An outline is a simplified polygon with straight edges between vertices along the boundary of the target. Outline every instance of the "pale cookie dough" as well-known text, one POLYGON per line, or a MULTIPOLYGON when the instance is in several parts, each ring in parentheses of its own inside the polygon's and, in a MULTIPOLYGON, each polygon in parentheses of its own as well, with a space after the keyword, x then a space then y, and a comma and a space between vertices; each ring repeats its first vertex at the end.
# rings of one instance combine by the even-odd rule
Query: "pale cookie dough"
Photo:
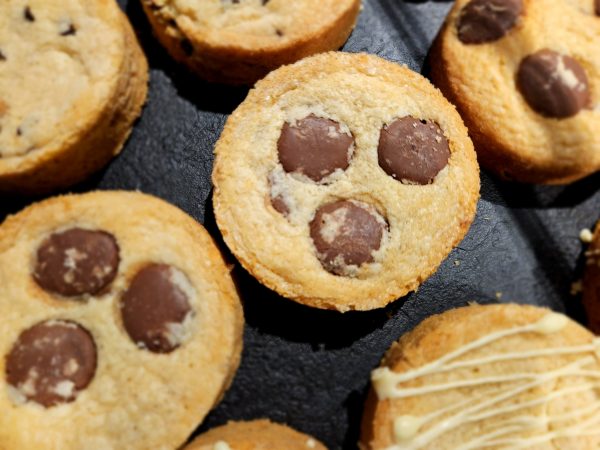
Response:
POLYGON ((592 450, 600 447, 600 392, 598 382, 600 375, 600 341, 590 332, 565 316, 542 308, 509 304, 459 308, 427 319, 392 346, 381 365, 372 375, 373 387, 366 404, 360 448, 367 450, 473 450, 477 449, 592 450))
POLYGON ((251 84, 263 77, 270 71, 284 64, 289 64, 312 54, 338 49, 345 43, 355 25, 361 6, 361 0, 141 0, 147 15, 158 38, 175 59, 186 64, 190 69, 209 81, 233 84, 251 84))
POLYGON ((147 63, 128 20, 113 0, 3 0, 0 5, 0 193, 43 193, 79 182, 108 163, 121 149, 146 98, 148 73, 147 63))
POLYGON ((585 254, 586 260, 585 273, 583 281, 583 303, 587 313, 589 327, 597 334, 600 334, 600 225, 597 225, 591 242, 585 254))
POLYGON ((216 157, 213 174, 215 216, 225 241, 244 267, 260 281, 284 296, 310 306, 342 311, 371 309, 381 307, 417 288, 436 268, 466 233, 474 217, 479 191, 479 173, 474 151, 466 129, 456 111, 426 79, 404 67, 371 55, 334 52, 315 56, 277 70, 261 81, 229 119, 215 150, 216 157))
POLYGON ((247 422, 230 422, 226 425, 211 430, 197 437, 185 450, 327 450, 325 446, 315 439, 307 435, 298 432, 286 426, 274 423, 264 419, 247 422))
POLYGON ((239 364, 242 343, 243 317, 240 303, 228 270, 215 244, 203 227, 185 213, 159 199, 139 193, 110 191, 59 197, 38 203, 11 217, 0 226, 0 413, 0 448, 26 450, 173 450, 180 447, 219 401, 230 384, 239 364))
POLYGON ((599 4, 593 0, 457 0, 431 51, 430 58, 432 80, 457 107, 468 127, 482 165, 504 178, 524 182, 552 184, 570 183, 600 170, 600 45, 600 29, 599 4))

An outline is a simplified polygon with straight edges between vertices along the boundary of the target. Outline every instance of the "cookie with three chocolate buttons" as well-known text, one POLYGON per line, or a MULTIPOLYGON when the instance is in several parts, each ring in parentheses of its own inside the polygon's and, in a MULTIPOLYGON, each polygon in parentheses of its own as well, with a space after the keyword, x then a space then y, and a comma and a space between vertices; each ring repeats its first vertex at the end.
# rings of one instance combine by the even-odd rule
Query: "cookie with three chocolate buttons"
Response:
POLYGON ((210 236, 196 221, 178 209, 158 199, 139 193, 111 191, 53 198, 31 206, 6 220, 0 227, 0 410, 0 449, 133 449, 178 449, 225 393, 238 367, 242 343, 243 315, 230 274, 210 236))
POLYGON ((600 49, 597 44, 600 39, 600 6, 596 0, 460 0, 455 3, 430 53, 431 75, 434 82, 458 109, 468 127, 482 165, 505 178, 525 182, 559 184, 572 182, 600 170, 600 135, 596 132, 600 127, 600 49))
POLYGON ((184 450, 312 450, 326 450, 326 447, 314 438, 296 431, 284 425, 277 424, 265 419, 246 422, 230 422, 226 425, 215 428, 199 436, 187 446, 184 450))
POLYGON ((215 149, 216 158, 213 174, 215 216, 226 243, 245 268, 264 284, 286 297, 313 307, 341 310, 366 310, 381 307, 417 288, 436 268, 466 233, 474 216, 479 190, 479 173, 474 151, 465 127, 455 110, 427 80, 406 68, 374 56, 333 52, 315 56, 279 69, 260 81, 229 119, 215 149))
POLYGON ((157 37, 175 59, 187 65, 190 69, 209 81, 234 84, 251 84, 263 77, 270 71, 284 64, 290 64, 302 58, 316 53, 338 49, 344 44, 355 25, 361 6, 361 0, 199 0, 192 2, 184 0, 141 0, 147 15, 157 37))
POLYGON ((93 0, 3 0, 0 6, 0 193, 42 193, 79 182, 108 163, 120 150, 128 136, 146 98, 148 73, 147 63, 130 24, 115 1, 93 0))

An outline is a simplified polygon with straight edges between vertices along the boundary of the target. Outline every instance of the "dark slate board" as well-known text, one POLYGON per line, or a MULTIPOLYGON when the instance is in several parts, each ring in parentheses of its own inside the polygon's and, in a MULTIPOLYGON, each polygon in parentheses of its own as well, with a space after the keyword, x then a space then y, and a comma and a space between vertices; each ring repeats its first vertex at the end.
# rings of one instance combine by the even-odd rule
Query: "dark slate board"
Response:
MULTIPOLYGON (((371 372, 391 343, 426 317, 474 301, 485 303, 513 301, 548 306, 583 321, 580 299, 570 295, 570 284, 582 276, 582 245, 577 237, 582 228, 591 227, 600 214, 600 174, 566 187, 540 187, 505 183, 483 172, 482 177, 482 196, 475 222, 468 235, 437 272, 417 292, 381 311, 344 314, 314 310, 286 301, 262 286, 237 265, 234 272, 244 303, 247 324, 242 365, 232 387, 219 407, 209 415, 199 431, 234 420, 268 417, 314 435, 333 449, 356 449, 363 404, 371 372)), ((225 251, 210 207, 212 150, 228 114, 244 99, 247 89, 205 84, 174 64, 152 35, 138 0, 119 0, 137 30, 151 66, 150 99, 123 153, 107 169, 73 191, 82 192, 94 189, 134 189, 153 194, 174 203, 205 224, 225 251)), ((358 25, 344 49, 351 52, 367 51, 404 64, 421 72, 427 52, 451 4, 441 1, 366 0, 358 25)), ((23 207, 27 202, 13 199, 2 199, 0 218, 23 207)))

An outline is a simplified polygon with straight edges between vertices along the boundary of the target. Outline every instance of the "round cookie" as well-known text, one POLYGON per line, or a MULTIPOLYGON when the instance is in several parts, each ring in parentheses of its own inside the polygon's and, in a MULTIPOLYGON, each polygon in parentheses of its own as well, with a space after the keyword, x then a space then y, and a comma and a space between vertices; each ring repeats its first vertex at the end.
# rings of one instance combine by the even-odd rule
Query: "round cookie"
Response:
POLYGON ((264 284, 284 296, 309 306, 342 311, 371 309, 381 307, 417 288, 436 268, 466 233, 474 217, 479 190, 479 173, 474 151, 462 121, 454 109, 426 79, 404 67, 371 55, 332 52, 311 57, 273 72, 260 82, 228 120, 215 151, 216 157, 213 173, 215 217, 226 243, 245 268, 264 284))
POLYGON ((171 450, 181 446, 229 387, 239 363, 242 344, 243 314, 229 271, 208 233, 193 218, 163 201, 141 193, 108 191, 54 198, 36 204, 7 219, 0 227, 0 426, 0 448, 25 450, 42 448, 68 450, 152 449, 171 450))
POLYGON ((185 64, 193 71, 208 81, 232 84, 252 84, 279 66, 292 63, 312 54, 338 49, 345 43, 355 25, 361 6, 361 0, 221 0, 141 0, 157 37, 175 59, 185 64))
POLYGON ((583 304, 587 312, 588 324, 591 330, 598 334, 600 333, 600 225, 597 224, 592 241, 586 253, 586 264, 585 273, 583 281, 583 304))
POLYGON ((8 0, 2 3, 0 18, 0 193, 43 193, 79 182, 108 163, 121 149, 146 98, 148 73, 147 63, 128 20, 114 1, 94 0, 8 0))
POLYGON ((273 423, 268 420, 263 419, 249 422, 230 422, 226 425, 215 428, 197 437, 185 450, 312 450, 326 450, 326 447, 315 439, 283 425, 273 423))
POLYGON ((600 443, 600 394, 597 381, 600 375, 599 349, 600 342, 593 334, 563 315, 535 307, 508 304, 459 308, 427 319, 392 346, 378 369, 372 373, 373 389, 368 398, 364 416, 361 443, 363 449, 437 449, 521 449, 550 450, 555 448, 586 450, 596 449, 600 443))
POLYGON ((469 129, 482 166, 507 179, 524 182, 554 184, 570 183, 600 170, 600 88, 600 18, 594 11, 599 5, 591 0, 457 0, 430 53, 431 77, 434 82, 457 108, 469 129))

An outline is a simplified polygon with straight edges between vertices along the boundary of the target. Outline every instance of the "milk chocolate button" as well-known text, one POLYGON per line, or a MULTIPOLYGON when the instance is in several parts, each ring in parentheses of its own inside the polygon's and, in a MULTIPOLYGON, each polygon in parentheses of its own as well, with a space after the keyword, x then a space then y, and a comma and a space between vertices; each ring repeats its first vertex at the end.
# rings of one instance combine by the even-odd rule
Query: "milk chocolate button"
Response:
POLYGON ((129 288, 123 296, 121 304, 121 310, 124 326, 131 339, 140 347, 156 353, 169 353, 181 345, 187 334, 189 324, 186 319, 192 312, 186 292, 189 288, 189 282, 184 274, 178 270, 170 266, 162 264, 151 264, 140 270, 133 279, 129 288))
POLYGON ((380 248, 386 223, 384 219, 371 207, 365 204, 353 201, 342 200, 327 204, 319 208, 310 224, 310 234, 316 248, 318 257, 324 268, 330 272, 340 275, 348 274, 348 266, 358 266, 374 260, 373 253, 380 248))
POLYGON ((425 185, 431 183, 437 174, 447 165, 450 155, 449 143, 439 126, 432 122, 418 120, 412 117, 405 117, 396 120, 382 129, 380 135, 378 153, 379 165, 387 174, 404 183, 425 185))
POLYGON ((50 320, 33 326, 22 333, 6 358, 6 378, 9 385, 16 390, 17 397, 37 403, 46 407, 50 407, 75 400, 78 393, 89 385, 95 374, 97 363, 97 355, 96 346, 90 333, 80 325, 70 321, 50 320))
POLYGON ((522 11, 522 0, 472 0, 462 10, 459 17, 457 27, 459 39, 466 44, 477 44, 495 41, 506 35, 515 25, 522 11))
POLYGON ((38 284, 47 291, 69 297, 86 294, 95 295, 110 284, 117 274, 119 262, 119 249, 114 237, 106 232, 85 230, 80 228, 73 228, 66 231, 54 233, 45 240, 39 247, 33 275, 38 284))
POLYGON ((600 0, 595 0, 595 9, 596 15, 600 16, 600 0))
POLYGON ((278 143, 279 160, 286 172, 302 174, 315 181, 320 181, 337 170, 345 170, 350 162, 354 138, 341 130, 340 124, 332 120, 311 115, 293 124, 284 123, 278 143))
POLYGON ((582 109, 589 104, 590 96, 588 79, 584 69, 576 60, 567 55, 563 55, 551 50, 545 49, 526 57, 521 63, 517 75, 517 86, 529 105, 540 114, 548 117, 563 118, 574 116, 582 109))

